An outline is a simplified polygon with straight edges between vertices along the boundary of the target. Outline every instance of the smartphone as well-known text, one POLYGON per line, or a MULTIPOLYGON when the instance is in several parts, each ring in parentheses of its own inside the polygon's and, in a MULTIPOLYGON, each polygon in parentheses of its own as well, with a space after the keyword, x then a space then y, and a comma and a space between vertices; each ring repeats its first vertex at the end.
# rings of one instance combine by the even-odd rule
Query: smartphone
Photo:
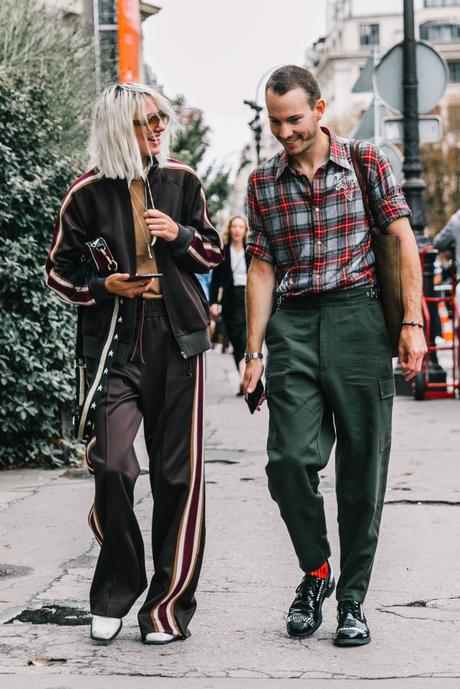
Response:
POLYGON ((264 392, 264 387, 260 378, 254 391, 246 396, 245 400, 248 406, 250 413, 253 414, 259 405, 259 401, 264 392))
POLYGON ((140 281, 155 278, 159 278, 163 276, 163 274, 135 274, 137 275, 132 275, 125 281, 129 282, 140 281))

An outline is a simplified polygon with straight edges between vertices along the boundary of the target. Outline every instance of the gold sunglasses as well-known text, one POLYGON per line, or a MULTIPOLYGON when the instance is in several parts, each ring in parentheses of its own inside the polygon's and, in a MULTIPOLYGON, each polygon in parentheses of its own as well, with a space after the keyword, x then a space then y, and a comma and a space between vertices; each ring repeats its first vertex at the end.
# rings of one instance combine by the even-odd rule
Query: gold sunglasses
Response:
POLYGON ((153 113, 146 117, 140 120, 135 118, 132 123, 136 126, 139 126, 151 128, 155 128, 162 124, 166 125, 169 121, 169 116, 160 110, 158 113, 153 113))

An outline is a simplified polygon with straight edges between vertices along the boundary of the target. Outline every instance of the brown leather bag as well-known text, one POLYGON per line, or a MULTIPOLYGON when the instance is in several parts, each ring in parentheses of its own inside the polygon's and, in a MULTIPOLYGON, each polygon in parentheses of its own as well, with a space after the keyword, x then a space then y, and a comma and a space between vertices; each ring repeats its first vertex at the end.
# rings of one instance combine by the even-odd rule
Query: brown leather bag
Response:
POLYGON ((362 161, 360 157, 360 141, 354 141, 351 146, 351 156, 356 175, 361 191, 367 219, 372 237, 372 246, 375 257, 378 284, 381 294, 381 300, 393 356, 398 356, 398 346, 404 313, 402 298, 400 260, 400 247, 399 236, 384 234, 377 226, 370 207, 367 177, 364 171, 362 161))

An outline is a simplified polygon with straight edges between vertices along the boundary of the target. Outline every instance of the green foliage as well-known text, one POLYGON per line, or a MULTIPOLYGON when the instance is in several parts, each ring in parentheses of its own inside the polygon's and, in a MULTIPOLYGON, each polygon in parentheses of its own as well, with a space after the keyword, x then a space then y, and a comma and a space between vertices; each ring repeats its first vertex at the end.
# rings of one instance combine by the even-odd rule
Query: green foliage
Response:
POLYGON ((219 168, 216 172, 210 166, 202 177, 203 184, 206 192, 206 197, 209 210, 210 216, 216 223, 216 218, 219 218, 219 213, 223 208, 230 192, 229 176, 229 172, 219 168))
MULTIPOLYGON (((187 107, 183 96, 178 96, 173 103, 179 118, 180 128, 174 139, 172 150, 173 156, 196 170, 200 164, 210 144, 210 127, 205 124, 203 113, 197 109, 187 107)), ((221 168, 215 169, 210 165, 201 176, 202 181, 205 191, 211 218, 215 219, 219 212, 224 206, 230 191, 229 178, 229 172, 221 168)))
POLYGON ((56 217, 64 191, 75 174, 78 162, 65 153, 71 149, 82 151, 82 143, 86 137, 85 81, 80 82, 78 93, 70 88, 72 73, 79 76, 84 50, 79 50, 77 37, 54 15, 38 9, 28 0, 18 3, 4 0, 0 10, 0 221, 1 232, 0 269, 1 348, 0 355, 0 425, 2 432, 0 451, 0 466, 19 464, 59 464, 72 458, 76 446, 69 438, 69 419, 74 386, 72 361, 75 326, 73 309, 64 305, 44 284, 43 268, 56 217))

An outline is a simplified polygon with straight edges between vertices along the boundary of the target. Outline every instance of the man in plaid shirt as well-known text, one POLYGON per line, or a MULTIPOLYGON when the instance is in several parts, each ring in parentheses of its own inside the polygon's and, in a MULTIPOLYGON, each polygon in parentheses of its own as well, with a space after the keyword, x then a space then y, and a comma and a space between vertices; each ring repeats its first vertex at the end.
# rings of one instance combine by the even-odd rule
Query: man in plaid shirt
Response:
MULTIPOLYGON (((294 637, 309 637, 322 623, 322 603, 335 590, 322 498, 319 489, 319 473, 326 465, 336 440, 336 483, 340 544, 340 576, 337 583, 338 625, 333 642, 339 646, 367 644, 371 638, 362 606, 368 588, 377 542, 385 489, 391 439, 391 421, 394 385, 390 346, 379 297, 371 239, 360 189, 352 164, 349 141, 341 139, 319 124, 326 107, 312 73, 289 65, 273 72, 266 86, 266 101, 271 130, 284 149, 251 173, 247 190, 251 233, 246 249, 253 255, 247 286, 248 335, 244 391, 251 394, 263 372, 261 349, 265 337, 269 353, 265 392, 270 412, 267 473, 271 495, 278 504, 304 575, 287 616, 287 632, 294 637)), ((422 281, 417 247, 408 219, 410 211, 384 153, 370 142, 361 145, 361 161, 366 174, 372 212, 380 228, 400 238, 402 291, 405 311, 398 356, 407 381, 418 373, 426 350, 421 315, 422 281)))

